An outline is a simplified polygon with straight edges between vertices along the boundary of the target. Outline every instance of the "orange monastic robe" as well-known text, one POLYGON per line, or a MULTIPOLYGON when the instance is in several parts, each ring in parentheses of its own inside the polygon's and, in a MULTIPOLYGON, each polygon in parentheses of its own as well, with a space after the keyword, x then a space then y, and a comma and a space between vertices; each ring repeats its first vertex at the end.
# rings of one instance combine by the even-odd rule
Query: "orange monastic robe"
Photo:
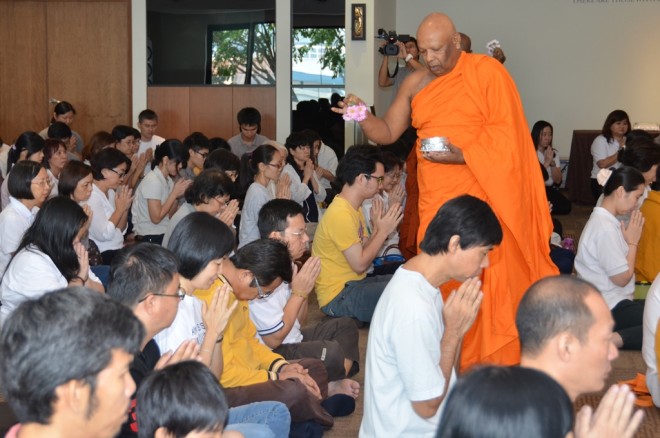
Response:
MULTIPOLYGON (((536 280, 559 272, 549 257, 549 241, 552 225, 537 157, 528 130, 521 102, 513 80, 499 62, 487 56, 462 53, 455 67, 450 73, 435 79, 412 99, 412 125, 419 131, 417 145, 420 225, 417 242, 422 240, 427 227, 439 208, 447 201, 462 194, 470 194, 487 202, 495 212, 503 229, 503 242, 490 254, 490 266, 483 273, 484 296, 479 316, 464 340, 461 358, 462 370, 477 363, 517 364, 521 358, 514 313, 526 289, 536 280), (423 158, 419 149, 419 140, 435 136, 448 137, 451 143, 462 149, 466 165, 453 165, 433 163, 423 158)), ((456 286, 448 284, 442 287, 444 295, 456 286)))

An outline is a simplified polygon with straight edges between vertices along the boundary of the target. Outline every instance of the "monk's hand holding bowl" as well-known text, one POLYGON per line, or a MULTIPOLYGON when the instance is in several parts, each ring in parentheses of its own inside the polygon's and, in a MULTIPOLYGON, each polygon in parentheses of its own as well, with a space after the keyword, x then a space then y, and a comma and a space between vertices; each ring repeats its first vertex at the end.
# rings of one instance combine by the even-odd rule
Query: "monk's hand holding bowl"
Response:
POLYGON ((437 163, 450 164, 465 164, 463 154, 461 149, 451 143, 447 143, 447 147, 450 151, 423 151, 422 154, 425 159, 429 161, 437 163))

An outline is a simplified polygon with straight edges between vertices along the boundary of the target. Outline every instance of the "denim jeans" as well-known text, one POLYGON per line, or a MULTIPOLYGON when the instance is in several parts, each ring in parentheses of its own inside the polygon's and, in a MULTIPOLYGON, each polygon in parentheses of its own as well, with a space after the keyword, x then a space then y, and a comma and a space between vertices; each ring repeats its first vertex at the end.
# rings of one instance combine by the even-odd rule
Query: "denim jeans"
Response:
POLYGON ((363 322, 370 322, 379 299, 384 289, 391 279, 392 275, 380 275, 363 278, 362 280, 347 282, 343 290, 331 301, 325 306, 320 310, 329 316, 338 317, 346 316, 355 318, 363 322))
POLYGON ((241 432, 245 437, 266 438, 274 438, 287 437, 289 434, 291 420, 288 408, 282 402, 269 401, 267 402, 257 402, 229 409, 228 420, 226 430, 231 430, 241 432))

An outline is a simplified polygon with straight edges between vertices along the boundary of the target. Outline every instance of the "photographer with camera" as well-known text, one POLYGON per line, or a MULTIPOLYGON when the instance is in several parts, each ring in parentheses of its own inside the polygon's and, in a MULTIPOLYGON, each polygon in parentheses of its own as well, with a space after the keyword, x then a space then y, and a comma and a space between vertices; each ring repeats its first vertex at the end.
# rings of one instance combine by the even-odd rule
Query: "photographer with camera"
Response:
POLYGON ((397 35, 395 31, 386 32, 384 29, 379 29, 377 38, 384 40, 378 51, 383 55, 383 58, 378 77, 378 84, 382 87, 388 87, 395 85, 396 91, 407 76, 415 70, 425 68, 419 61, 419 53, 416 39, 408 35, 397 35), (390 57, 395 57, 397 62, 393 73, 390 75, 388 62, 390 57), (405 67, 399 71, 399 59, 405 60, 405 67))

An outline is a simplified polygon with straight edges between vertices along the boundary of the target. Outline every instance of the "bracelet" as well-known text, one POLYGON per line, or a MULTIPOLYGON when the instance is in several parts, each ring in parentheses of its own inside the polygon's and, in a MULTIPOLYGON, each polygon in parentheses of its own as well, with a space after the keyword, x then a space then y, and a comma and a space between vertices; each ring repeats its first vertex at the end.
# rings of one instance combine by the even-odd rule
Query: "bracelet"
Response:
POLYGON ((638 246, 638 244, 636 243, 632 243, 628 242, 626 243, 630 246, 638 246))
POLYGON ((413 59, 413 55, 411 54, 407 54, 405 58, 405 62, 407 63, 411 60, 413 59))
POLYGON ((222 342, 224 338, 224 335, 222 335, 216 340, 216 344, 218 344, 222 342))
POLYGON ((292 290, 291 294, 294 296, 296 296, 302 298, 304 300, 308 298, 308 295, 303 294, 303 293, 292 290))
POLYGON ((207 349, 200 348, 200 351, 202 351, 206 352, 210 354, 212 354, 212 351, 211 351, 207 349))
POLYGON ((75 276, 71 279, 74 280, 80 280, 83 286, 85 285, 88 279, 88 277, 84 279, 82 277, 78 276, 75 276))

